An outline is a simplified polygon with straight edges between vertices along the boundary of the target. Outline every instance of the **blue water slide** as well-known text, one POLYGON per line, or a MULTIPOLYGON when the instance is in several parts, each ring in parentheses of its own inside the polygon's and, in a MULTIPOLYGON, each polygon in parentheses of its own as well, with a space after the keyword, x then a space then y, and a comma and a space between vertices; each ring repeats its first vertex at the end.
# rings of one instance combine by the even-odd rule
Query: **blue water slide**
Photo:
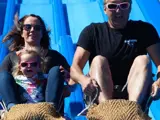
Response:
POLYGON ((0 18, 0 64, 7 53, 8 53, 7 44, 3 44, 2 42, 2 38, 5 37, 2 35, 6 34, 11 27, 11 26, 13 23, 13 12, 14 12, 15 8, 15 2, 14 0, 10 0, 8 3, 7 0, 2 0, 1 2, 0 0, 0 5, 1 9, 0 12, 2 15, 0 18), (14 10, 12 11, 10 10, 14 10))
POLYGON ((160 19, 160 13, 159 15, 160 9, 160 0, 154 0, 150 1, 146 0, 136 0, 136 1, 139 6, 139 7, 141 10, 144 16, 147 21, 148 22, 149 22, 153 25, 154 25, 157 30, 160 36, 160 21, 159 23, 160 19))
POLYGON ((6 7, 7 5, 6 1, 1 1, 0 4, 0 15, 1 13, 0 22, 0 35, 2 35, 3 31, 4 24, 4 20, 6 11, 6 7))
MULTIPOLYGON (((51 30, 51 48, 56 50, 60 52, 65 56, 67 60, 70 65, 72 64, 73 57, 75 49, 75 45, 78 39, 80 33, 84 27, 88 25, 92 22, 102 22, 107 21, 107 18, 103 11, 103 0, 1 0, 0 3, 1 12, 0 25, 0 42, 2 38, 10 28, 13 23, 13 19, 14 13, 18 11, 20 18, 26 14, 34 13, 39 15, 43 18, 47 25, 51 30)), ((130 19, 137 20, 141 20, 149 22, 154 25, 160 35, 160 18, 159 13, 160 9, 160 5, 158 0, 147 1, 145 0, 133 0, 132 8, 133 8, 131 12, 130 19), (155 17, 156 11, 157 15, 155 17)), ((83 94, 82 94, 80 85, 75 85, 70 88, 72 92, 71 91, 71 96, 65 99, 65 114, 73 119, 84 107, 83 98, 83 94)), ((150 113, 149 113, 153 120, 159 120, 158 116, 160 112, 160 101, 159 100, 152 102, 150 109, 150 113)), ((6 45, 0 44, 0 64, 7 52, 6 45)), ((86 67, 85 65, 84 73, 87 73, 89 68, 88 63, 86 67)), ((155 73, 156 69, 153 63, 153 72, 155 73)))

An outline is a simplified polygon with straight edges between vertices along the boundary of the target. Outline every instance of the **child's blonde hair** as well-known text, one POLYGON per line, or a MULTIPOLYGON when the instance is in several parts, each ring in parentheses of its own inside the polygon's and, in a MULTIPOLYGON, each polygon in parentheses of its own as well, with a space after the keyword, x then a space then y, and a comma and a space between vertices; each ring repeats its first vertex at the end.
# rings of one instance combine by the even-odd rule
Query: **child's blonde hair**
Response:
POLYGON ((41 68, 43 66, 43 62, 41 58, 38 50, 34 49, 27 50, 25 49, 21 51, 16 55, 18 56, 18 60, 16 64, 13 68, 12 73, 13 76, 22 75, 23 75, 21 71, 20 70, 19 65, 21 61, 21 56, 24 55, 29 55, 33 57, 37 57, 37 61, 39 62, 41 68))

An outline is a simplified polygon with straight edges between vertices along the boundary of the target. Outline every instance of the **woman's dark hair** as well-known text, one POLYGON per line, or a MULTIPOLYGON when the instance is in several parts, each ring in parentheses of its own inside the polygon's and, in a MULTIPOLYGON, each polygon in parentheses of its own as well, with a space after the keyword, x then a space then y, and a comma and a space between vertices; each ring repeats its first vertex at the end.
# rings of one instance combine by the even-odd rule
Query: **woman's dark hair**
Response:
POLYGON ((43 50, 44 49, 49 49, 50 47, 50 38, 49 36, 50 30, 46 29, 45 23, 44 22, 40 16, 34 14, 26 15, 19 20, 18 19, 18 15, 16 14, 15 16, 14 25, 10 32, 3 38, 2 42, 5 42, 9 40, 12 42, 9 45, 9 50, 12 51, 17 51, 21 49, 24 45, 24 40, 21 36, 23 28, 23 24, 26 19, 31 16, 32 17, 36 17, 40 22, 43 29, 42 30, 42 34, 43 34, 42 38, 40 42, 40 44, 43 50))

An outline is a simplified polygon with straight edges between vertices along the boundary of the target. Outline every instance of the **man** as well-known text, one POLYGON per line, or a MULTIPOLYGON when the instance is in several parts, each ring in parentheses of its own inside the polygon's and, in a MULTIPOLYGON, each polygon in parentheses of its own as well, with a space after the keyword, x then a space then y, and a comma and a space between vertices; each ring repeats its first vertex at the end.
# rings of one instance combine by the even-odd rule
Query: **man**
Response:
POLYGON ((144 103, 151 91, 151 95, 154 97, 157 93, 160 86, 160 81, 159 77, 158 80, 152 84, 152 71, 151 63, 150 58, 146 55, 148 51, 150 56, 155 63, 158 69, 157 73, 160 73, 160 41, 157 33, 155 29, 151 24, 140 21, 134 21, 128 20, 131 9, 132 0, 104 0, 104 11, 107 16, 108 14, 108 22, 100 23, 93 23, 85 28, 81 33, 79 39, 78 44, 73 61, 71 69, 71 78, 75 81, 81 84, 83 90, 85 94, 90 95, 94 92, 96 87, 99 87, 100 93, 99 91, 98 102, 102 102, 108 99, 119 98, 123 98, 127 99, 131 101, 135 101, 140 104, 144 103), (82 70, 85 65, 88 59, 90 63, 89 75, 87 76, 82 73, 82 70), (152 91, 151 88, 151 84, 152 86, 152 91))

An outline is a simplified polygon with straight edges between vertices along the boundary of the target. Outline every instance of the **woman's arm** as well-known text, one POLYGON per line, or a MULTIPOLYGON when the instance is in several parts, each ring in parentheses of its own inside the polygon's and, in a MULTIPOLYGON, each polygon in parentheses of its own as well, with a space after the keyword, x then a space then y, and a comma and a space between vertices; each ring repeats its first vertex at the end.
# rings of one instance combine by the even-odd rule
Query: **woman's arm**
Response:
POLYGON ((17 60, 17 55, 13 52, 11 53, 10 53, 5 57, 0 66, 0 72, 3 71, 13 72, 12 71, 12 69, 16 60, 17 60))

